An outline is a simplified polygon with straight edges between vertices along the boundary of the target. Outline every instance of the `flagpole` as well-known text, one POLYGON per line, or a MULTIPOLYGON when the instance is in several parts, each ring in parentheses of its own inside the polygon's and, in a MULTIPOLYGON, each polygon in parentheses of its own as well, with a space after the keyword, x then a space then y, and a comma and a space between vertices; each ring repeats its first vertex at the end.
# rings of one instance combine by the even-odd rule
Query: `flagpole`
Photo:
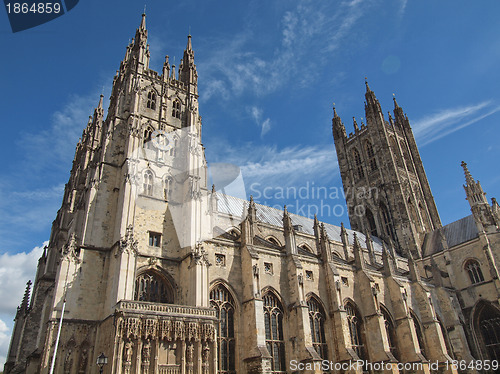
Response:
POLYGON ((50 371, 49 373, 52 374, 54 373, 54 369, 56 358, 60 336, 63 319, 64 315, 66 300, 66 298, 64 298, 61 314, 60 320, 59 323, 57 335, 55 344, 54 353, 52 360, 50 371))
POLYGON ((62 324, 63 323, 65 307, 66 303, 67 289, 67 284, 69 269, 69 263, 68 265, 65 279, 64 292, 64 297, 63 302, 60 319, 58 329, 55 345, 54 349, 54 353, 52 358, 51 367, 49 373, 49 374, 53 374, 54 370, 57 353, 60 336, 62 324))

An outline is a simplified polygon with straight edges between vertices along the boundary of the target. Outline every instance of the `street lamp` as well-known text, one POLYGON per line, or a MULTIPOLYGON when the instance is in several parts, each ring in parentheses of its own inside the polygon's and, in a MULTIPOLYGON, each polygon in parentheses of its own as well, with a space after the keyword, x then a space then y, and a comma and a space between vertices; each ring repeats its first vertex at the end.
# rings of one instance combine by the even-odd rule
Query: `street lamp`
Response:
POLYGON ((99 366, 100 370, 100 374, 104 373, 103 372, 103 366, 107 364, 108 358, 108 357, 103 354, 105 353, 102 353, 98 356, 97 361, 97 365, 99 366))

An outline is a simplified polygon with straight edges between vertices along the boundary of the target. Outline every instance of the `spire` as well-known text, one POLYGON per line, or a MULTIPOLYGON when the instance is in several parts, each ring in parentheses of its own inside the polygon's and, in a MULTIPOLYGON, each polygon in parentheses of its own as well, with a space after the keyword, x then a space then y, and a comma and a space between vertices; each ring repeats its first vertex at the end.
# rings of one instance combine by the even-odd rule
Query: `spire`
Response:
POLYGON ((394 108, 395 110, 399 108, 400 108, 396 100, 395 94, 393 92, 393 96, 394 108))
POLYGON ((142 15, 141 22, 139 27, 136 31, 136 36, 135 34, 134 42, 135 46, 141 45, 139 46, 143 47, 146 47, 147 41, 147 35, 148 33, 146 27, 146 15, 144 12, 142 15))
POLYGON ((341 138, 347 138, 345 127, 342 122, 336 111, 335 104, 334 102, 333 104, 333 111, 332 128, 334 140, 336 141, 341 138))
POLYGON ((146 18, 145 9, 143 13, 142 12, 142 17, 140 26, 140 30, 146 31, 146 18))
POLYGON ((191 36, 189 33, 187 43, 180 66, 179 76, 179 80, 183 82, 187 85, 193 85, 192 89, 190 88, 191 93, 196 94, 197 90, 196 88, 198 75, 197 74, 196 66, 194 62, 194 52, 192 48, 192 43, 191 36))
POLYGON ((383 115, 380 104, 376 97, 374 93, 370 88, 368 84, 366 77, 365 79, 365 84, 366 88, 365 99, 366 99, 365 106, 365 115, 368 125, 371 125, 370 120, 383 125, 384 121, 383 119, 383 115))
POLYGON ((28 312, 29 308, 29 304, 31 289, 32 282, 29 280, 26 285, 25 293, 24 294, 23 299, 20 306, 19 306, 17 311, 18 315, 22 313, 25 314, 28 312))
POLYGON ((466 163, 462 161, 461 166, 463 167, 466 181, 466 184, 463 186, 466 193, 466 197, 471 207, 471 211, 474 217, 479 232, 488 231, 496 232, 496 230, 500 227, 500 223, 497 217, 498 215, 495 204, 490 206, 486 198, 486 194, 483 190, 479 181, 476 182, 469 171, 466 163))
POLYGON ((356 120, 354 116, 353 118, 353 123, 354 129, 356 133, 359 132, 359 128, 356 120))
POLYGON ((485 204, 488 205, 487 199, 479 181, 476 182, 469 171, 466 163, 462 160, 461 165, 464 170, 465 178, 467 183, 463 186, 466 193, 467 199, 472 207, 485 204))
POLYGON ((474 184, 474 180, 471 175, 470 171, 468 170, 467 163, 466 164, 463 160, 461 163, 461 165, 464 170, 465 177, 467 186, 471 186, 474 184))

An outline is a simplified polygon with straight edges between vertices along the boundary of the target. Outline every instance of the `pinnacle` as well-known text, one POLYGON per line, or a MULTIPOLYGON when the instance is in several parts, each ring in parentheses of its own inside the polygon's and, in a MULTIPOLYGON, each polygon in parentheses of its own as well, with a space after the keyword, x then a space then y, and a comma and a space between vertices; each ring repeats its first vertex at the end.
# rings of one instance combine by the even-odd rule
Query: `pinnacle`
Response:
POLYGON ((142 12, 142 17, 140 27, 141 30, 145 30, 146 28, 146 17, 145 10, 143 14, 142 12))
POLYGON ((474 182, 474 181, 470 172, 468 169, 467 165, 468 164, 463 161, 462 160, 461 165, 464 170, 465 177, 466 179, 466 183, 469 185, 474 182))

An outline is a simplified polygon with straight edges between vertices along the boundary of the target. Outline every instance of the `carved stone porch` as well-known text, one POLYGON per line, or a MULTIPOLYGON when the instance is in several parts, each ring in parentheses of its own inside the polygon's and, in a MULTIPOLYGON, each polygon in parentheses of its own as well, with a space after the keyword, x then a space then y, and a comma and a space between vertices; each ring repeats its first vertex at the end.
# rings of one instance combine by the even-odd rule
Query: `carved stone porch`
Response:
POLYGON ((115 334, 113 353, 113 373, 134 374, 207 374, 216 370, 217 361, 216 327, 217 321, 215 311, 210 308, 193 307, 187 306, 134 301, 121 301, 116 305, 114 318, 115 334))

